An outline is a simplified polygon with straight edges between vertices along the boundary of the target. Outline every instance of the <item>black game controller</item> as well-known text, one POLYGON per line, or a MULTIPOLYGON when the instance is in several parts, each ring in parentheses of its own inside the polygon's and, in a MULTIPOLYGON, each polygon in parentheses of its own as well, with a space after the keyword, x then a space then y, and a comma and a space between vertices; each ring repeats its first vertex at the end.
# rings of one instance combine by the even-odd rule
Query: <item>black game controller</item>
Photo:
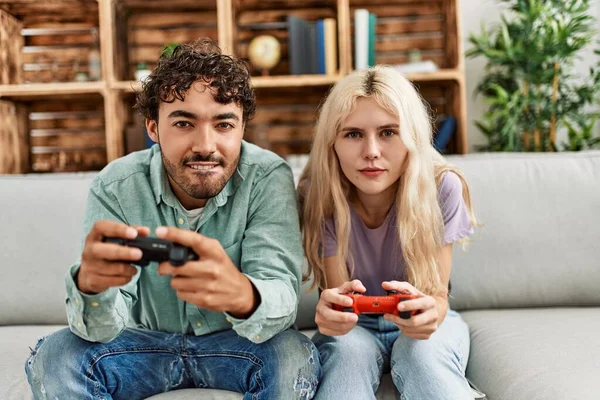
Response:
POLYGON ((190 248, 174 243, 170 241, 156 238, 144 237, 141 236, 134 239, 125 239, 114 237, 107 237, 103 238, 103 242, 116 244, 124 246, 139 248, 142 252, 142 259, 130 263, 143 267, 146 266, 151 262, 161 262, 168 261, 174 266, 181 266, 190 261, 199 259, 198 255, 190 248))

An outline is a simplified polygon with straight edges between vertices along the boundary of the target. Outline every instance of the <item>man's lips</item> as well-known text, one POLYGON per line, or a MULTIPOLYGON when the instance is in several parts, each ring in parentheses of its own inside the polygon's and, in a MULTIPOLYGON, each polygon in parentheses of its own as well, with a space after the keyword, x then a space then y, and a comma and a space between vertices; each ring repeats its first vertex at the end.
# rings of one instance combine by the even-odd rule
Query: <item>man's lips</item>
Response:
POLYGON ((210 171, 220 166, 220 164, 218 163, 189 163, 185 165, 192 169, 199 171, 210 171))

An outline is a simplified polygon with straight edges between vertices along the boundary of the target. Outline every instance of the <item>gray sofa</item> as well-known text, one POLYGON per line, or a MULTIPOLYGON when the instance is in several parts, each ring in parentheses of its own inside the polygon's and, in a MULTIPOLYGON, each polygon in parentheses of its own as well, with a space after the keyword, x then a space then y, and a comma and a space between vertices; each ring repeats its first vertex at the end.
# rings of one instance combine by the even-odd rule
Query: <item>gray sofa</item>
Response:
MULTIPOLYGON (((467 252, 455 250, 451 306, 459 311, 470 326, 472 344, 467 377, 493 400, 600 399, 600 230, 600 152, 553 154, 477 154, 450 159, 463 169, 470 184, 477 213, 484 225, 477 231, 467 252)), ((69 264, 78 257, 81 237, 81 222, 89 183, 94 174, 0 176, 0 263, 2 270, 0 285, 0 400, 31 399, 24 372, 24 363, 37 338, 63 327, 66 323, 63 278, 69 264)), ((241 399, 239 394, 197 389, 158 395, 152 399, 241 399)), ((303 296, 297 326, 308 334, 314 331, 313 315, 316 296, 315 292, 303 296)), ((377 398, 396 398, 390 378, 385 376, 377 398)))

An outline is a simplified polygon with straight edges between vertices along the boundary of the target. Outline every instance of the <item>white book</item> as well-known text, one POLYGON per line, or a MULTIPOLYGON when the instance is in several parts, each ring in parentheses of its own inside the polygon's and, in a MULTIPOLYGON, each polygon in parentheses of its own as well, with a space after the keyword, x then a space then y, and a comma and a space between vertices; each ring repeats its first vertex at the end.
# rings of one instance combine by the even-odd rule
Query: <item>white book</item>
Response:
POLYGON ((369 13, 367 9, 356 9, 354 15, 354 30, 355 60, 354 64, 356 70, 363 69, 368 67, 368 51, 369 13))

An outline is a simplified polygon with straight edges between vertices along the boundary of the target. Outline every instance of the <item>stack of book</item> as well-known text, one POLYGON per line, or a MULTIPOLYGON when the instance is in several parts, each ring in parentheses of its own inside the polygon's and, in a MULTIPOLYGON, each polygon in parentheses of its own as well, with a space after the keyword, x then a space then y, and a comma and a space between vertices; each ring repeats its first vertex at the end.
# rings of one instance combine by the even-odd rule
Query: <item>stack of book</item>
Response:
POLYGON ((337 72, 337 44, 336 21, 334 18, 326 18, 313 21, 307 21, 302 18, 292 15, 288 15, 288 44, 290 64, 290 74, 294 75, 309 74, 320 74, 335 75, 337 72))

